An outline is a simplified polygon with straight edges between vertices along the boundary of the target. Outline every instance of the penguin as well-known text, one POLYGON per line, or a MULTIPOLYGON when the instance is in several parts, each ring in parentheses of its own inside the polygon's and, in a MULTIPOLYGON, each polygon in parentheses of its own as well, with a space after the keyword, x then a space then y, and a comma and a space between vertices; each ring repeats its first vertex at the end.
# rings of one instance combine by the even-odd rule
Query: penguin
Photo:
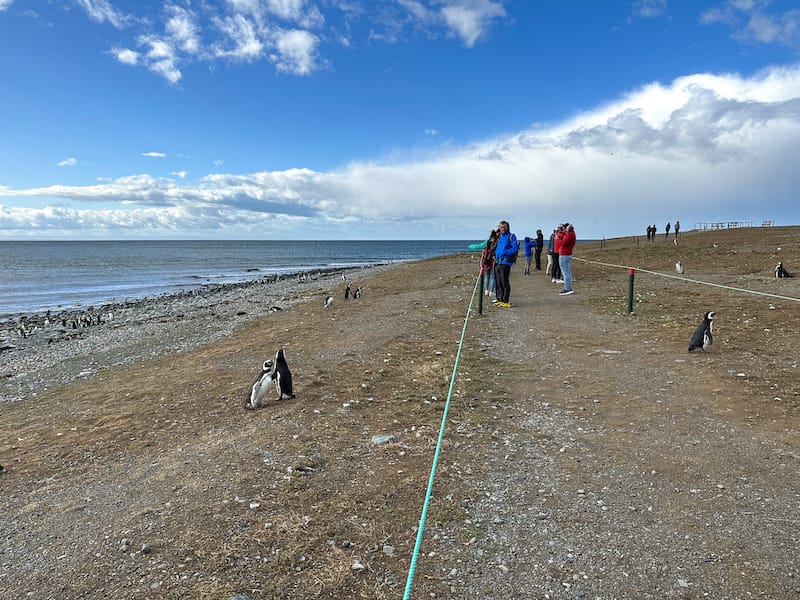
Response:
POLYGON ((353 295, 354 299, 360 299, 361 297, 362 292, 361 287, 357 287, 353 295))
POLYGON ((675 269, 676 273, 680 274, 684 274, 684 268, 680 260, 677 260, 675 264, 675 269))
POLYGON ((274 365, 272 360, 268 359, 263 363, 261 372, 252 385, 248 396, 245 402, 245 409, 255 409, 260 407, 274 377, 274 365))
POLYGON ((792 274, 785 269, 783 265, 782 261, 779 261, 775 268, 775 278, 785 278, 792 277, 792 274))
POLYGON ((350 298, 351 292, 351 285, 352 284, 348 283, 345 289, 344 294, 344 299, 346 300, 350 298))
POLYGON ((325 299, 324 304, 324 309, 327 310, 331 307, 332 304, 334 299, 333 296, 328 295, 325 299))
POLYGON ((706 352, 706 349, 712 345, 713 341, 712 333, 713 327, 713 320, 715 313, 712 311, 707 311, 704 316, 703 320, 692 335, 688 349, 689 352, 699 349, 706 352))
POLYGON ((280 348, 276 353, 273 370, 273 378, 275 382, 275 386, 278 393, 278 399, 289 399, 294 398, 292 375, 287 363, 284 349, 280 348))

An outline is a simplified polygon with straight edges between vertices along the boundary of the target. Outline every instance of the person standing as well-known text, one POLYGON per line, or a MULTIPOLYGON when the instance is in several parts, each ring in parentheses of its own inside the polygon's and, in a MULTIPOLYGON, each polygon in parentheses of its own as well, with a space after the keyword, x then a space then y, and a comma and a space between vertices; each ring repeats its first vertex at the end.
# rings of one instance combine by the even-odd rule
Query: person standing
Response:
POLYGON ((572 285, 573 281, 571 265, 572 265, 572 255, 576 240, 576 236, 573 224, 564 223, 565 230, 561 240, 559 260, 564 282, 564 287, 558 295, 568 295, 573 293, 572 285))
POLYGON ((524 239, 525 246, 524 253, 526 262, 524 272, 525 275, 530 275, 530 270, 533 252, 536 247, 536 242, 535 238, 528 237, 527 235, 524 239))
POLYGON ((665 241, 667 241, 669 236, 669 231, 670 233, 671 225, 668 221, 665 227, 665 241))
POLYGON ((541 269, 541 256, 543 245, 543 234, 541 229, 537 229, 536 234, 536 246, 534 251, 535 265, 535 269, 540 272, 541 269))
POLYGON ((510 232, 510 227, 508 221, 501 221, 498 226, 498 230, 497 241, 495 251, 495 271, 496 305, 506 308, 511 307, 510 300, 511 287, 510 282, 510 271, 513 264, 512 258, 519 252, 519 245, 515 235, 510 232))
POLYGON ((547 252, 547 257, 546 276, 553 278, 554 272, 554 240, 556 231, 555 228, 549 237, 547 252))
POLYGON ((560 246, 564 231, 563 224, 560 224, 557 230, 555 230, 553 259, 554 261, 552 283, 563 283, 562 272, 560 266, 560 246))
POLYGON ((680 226, 680 222, 676 220, 675 226, 674 229, 675 238, 677 241, 678 235, 679 237, 680 226))
POLYGON ((497 231, 492 229, 483 249, 481 260, 481 271, 484 275, 484 284, 485 290, 484 292, 486 296, 495 296, 495 279, 494 275, 495 259, 494 255, 497 238, 497 231))

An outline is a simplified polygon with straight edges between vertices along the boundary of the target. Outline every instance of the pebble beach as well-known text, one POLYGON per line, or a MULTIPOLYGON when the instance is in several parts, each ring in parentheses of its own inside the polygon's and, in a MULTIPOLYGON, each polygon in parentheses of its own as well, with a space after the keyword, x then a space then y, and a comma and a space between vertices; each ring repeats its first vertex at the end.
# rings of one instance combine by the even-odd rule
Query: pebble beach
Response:
POLYGON ((0 402, 16 402, 34 398, 38 391, 82 378, 89 378, 103 369, 175 352, 184 352, 230 335, 253 320, 289 307, 298 302, 319 299, 320 307, 327 295, 346 285, 343 277, 356 288, 359 280, 379 271, 391 268, 392 263, 354 268, 295 273, 280 277, 263 277, 252 281, 199 287, 193 290, 52 313, 23 314, 0 321, 0 402))

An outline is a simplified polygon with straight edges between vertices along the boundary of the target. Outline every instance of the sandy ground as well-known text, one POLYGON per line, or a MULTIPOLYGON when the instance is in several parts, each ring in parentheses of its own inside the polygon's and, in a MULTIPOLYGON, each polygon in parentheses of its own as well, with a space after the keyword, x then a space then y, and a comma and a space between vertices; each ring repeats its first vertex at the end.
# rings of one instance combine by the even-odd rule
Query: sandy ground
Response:
POLYGON ((677 244, 633 238, 581 245, 575 257, 576 295, 558 298, 558 287, 538 272, 525 278, 519 264, 512 275, 512 308, 474 305, 478 256, 461 255, 400 266, 369 276, 361 300, 344 302, 340 283, 332 310, 322 309, 322 290, 306 292, 278 312, 243 316, 235 329, 207 343, 145 354, 146 340, 108 348, 100 361, 87 346, 83 360, 96 365, 71 383, 46 386, 0 406, 1 511, 0 596, 12 598, 402 598, 442 416, 448 406, 448 419, 412 590, 414 598, 786 598, 800 594, 797 466, 800 459, 800 379, 797 364, 799 278, 776 280, 771 271, 779 258, 790 268, 800 263, 800 228, 755 228, 714 232, 686 232, 677 244), (297 399, 270 402, 257 412, 242 409, 244 397, 263 360, 284 346, 295 380, 297 399), (708 353, 687 353, 688 338, 706 310, 716 310, 715 343, 708 353), (637 267, 633 315, 627 314, 628 266, 637 267), (679 258, 687 269, 683 280, 670 277, 679 258))

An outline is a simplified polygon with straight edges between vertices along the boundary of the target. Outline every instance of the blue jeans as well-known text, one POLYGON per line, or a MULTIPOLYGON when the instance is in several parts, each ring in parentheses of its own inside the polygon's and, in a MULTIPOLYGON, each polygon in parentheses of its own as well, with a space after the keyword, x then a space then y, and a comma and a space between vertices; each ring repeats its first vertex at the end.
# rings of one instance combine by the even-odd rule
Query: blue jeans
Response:
POLYGON ((566 256, 562 255, 559 258, 559 265, 561 269, 564 282, 564 290, 568 291, 572 291, 572 282, 573 280, 571 268, 572 260, 573 257, 570 255, 566 256))
POLYGON ((494 295, 495 291, 494 267, 491 268, 486 270, 484 274, 484 284, 485 290, 494 295))

